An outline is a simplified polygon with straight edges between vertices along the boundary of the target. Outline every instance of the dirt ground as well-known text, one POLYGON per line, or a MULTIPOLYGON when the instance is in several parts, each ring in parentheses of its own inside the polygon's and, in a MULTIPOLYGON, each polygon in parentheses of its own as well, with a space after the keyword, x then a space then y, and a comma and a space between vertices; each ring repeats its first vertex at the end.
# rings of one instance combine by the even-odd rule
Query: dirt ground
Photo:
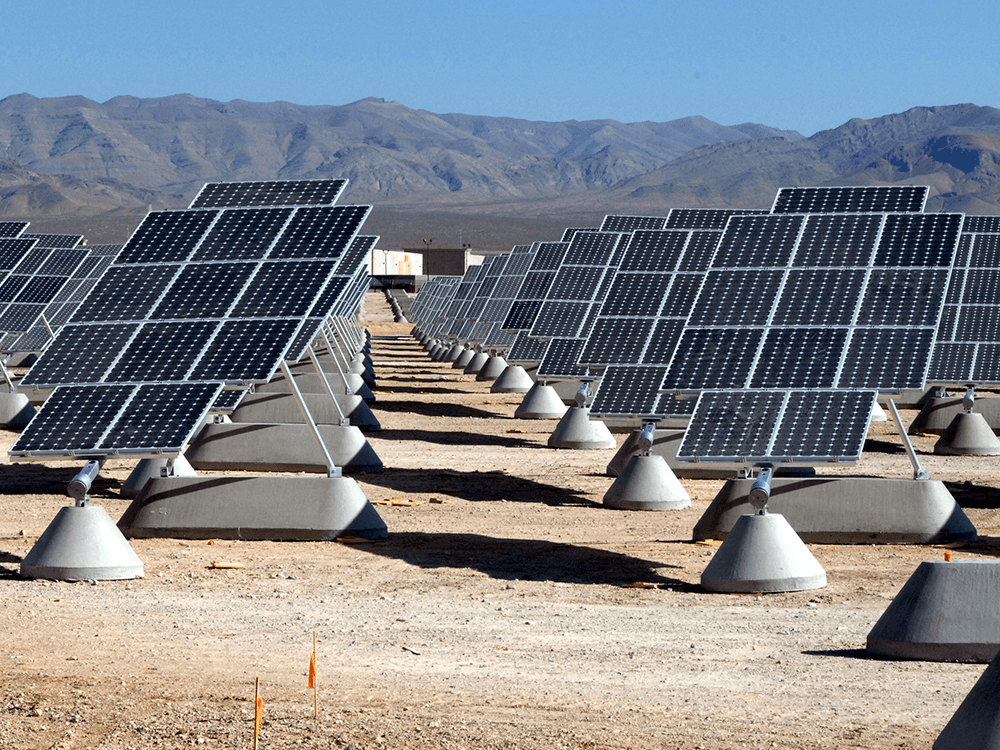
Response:
MULTIPOLYGON (((372 543, 133 540, 146 574, 139 580, 70 583, 20 579, 18 564, 60 508, 70 502, 63 489, 80 464, 3 464, 0 473, 0 750, 252 747, 254 681, 259 676, 263 703, 262 748, 545 748, 929 748, 985 665, 887 661, 865 656, 866 634, 921 560, 942 559, 944 549, 918 546, 810 546, 828 574, 828 587, 800 593, 742 596, 704 593, 697 583, 717 545, 690 542, 692 528, 722 483, 717 480, 681 480, 693 497, 692 508, 669 513, 605 510, 600 501, 613 480, 604 470, 614 451, 559 451, 544 445, 556 422, 515 420, 519 396, 490 394, 489 385, 426 357, 401 324, 387 323, 376 294, 367 305, 378 385, 373 409, 384 429, 368 436, 386 471, 355 478, 389 526, 389 539, 372 543), (314 630, 318 641, 317 719, 307 674, 314 630), (242 564, 243 568, 215 569, 215 561, 242 564)), ((925 467, 951 487, 982 538, 953 552, 955 559, 994 559, 1000 552, 1000 477, 995 459, 933 457, 933 436, 915 439, 925 467)), ((876 424, 859 465, 836 467, 839 474, 910 476, 910 466, 890 425, 876 424)), ((118 492, 131 464, 110 461, 91 495, 116 520, 129 504, 118 492)), ((6 449, 17 435, 0 433, 6 449)))

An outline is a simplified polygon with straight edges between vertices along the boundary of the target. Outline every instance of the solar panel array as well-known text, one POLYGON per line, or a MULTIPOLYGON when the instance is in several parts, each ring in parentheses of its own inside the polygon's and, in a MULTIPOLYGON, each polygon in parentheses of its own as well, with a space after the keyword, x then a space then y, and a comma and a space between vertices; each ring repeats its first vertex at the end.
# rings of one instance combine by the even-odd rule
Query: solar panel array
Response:
MULTIPOLYGON (((147 215, 112 264, 20 384, 45 391, 60 386, 14 444, 10 454, 24 459, 102 453, 166 452, 178 446, 154 445, 162 433, 152 411, 168 393, 182 402, 184 419, 194 419, 193 430, 225 385, 239 387, 268 380, 279 365, 314 304, 330 282, 346 288, 350 277, 334 274, 368 214, 371 206, 293 206, 249 208, 233 207, 154 212, 147 215), (106 427, 99 437, 92 432, 70 440, 69 432, 49 429, 71 417, 59 411, 65 403, 106 427), (99 388, 95 385, 129 386, 129 390, 99 388)), ((252 183, 252 189, 203 189, 195 202, 231 205, 243 202, 271 202, 296 193, 287 182, 270 191, 265 183, 252 183)), ((317 191, 325 201, 335 188, 317 191)), ((313 195, 308 185, 301 186, 300 194, 313 195)))
POLYGON ((530 266, 502 324, 501 328, 514 334, 514 339, 507 357, 508 363, 521 365, 531 365, 539 363, 544 351, 544 344, 536 339, 531 339, 529 335, 555 276, 569 247, 569 242, 538 242, 533 245, 534 255, 530 266))
POLYGON ((206 183, 190 204, 190 208, 209 208, 279 206, 329 206, 335 204, 347 184, 347 179, 336 178, 323 180, 307 180, 226 182, 206 183))
POLYGON ((32 233, 24 232, 18 236, 28 239, 38 239, 40 247, 68 249, 77 247, 83 239, 83 235, 75 234, 54 234, 32 233))
POLYGON ((596 231, 577 233, 571 242, 553 279, 530 332, 533 338, 549 339, 550 343, 539 364, 537 375, 539 379, 574 379, 586 375, 586 369, 579 366, 576 362, 602 303, 609 289, 613 275, 623 255, 626 235, 620 233, 596 231))
POLYGON ((663 390, 692 393, 707 389, 750 388, 866 388, 893 389, 922 388, 962 222, 961 214, 790 214, 731 217, 692 310, 663 383, 663 390))
MULTIPOLYGON (((659 393, 659 386, 721 234, 720 230, 669 229, 657 231, 637 231, 633 234, 578 361, 592 372, 601 371, 590 414, 607 418, 668 416, 689 414, 693 405, 659 393)), ((713 225, 718 219, 712 210, 702 210, 702 223, 713 225)), ((696 224, 692 215, 686 223, 696 224)))
POLYGON ((1000 273, 1000 216, 966 216, 959 248, 928 374, 928 382, 940 384, 1000 385, 1000 273))
POLYGON ((6 338, 13 334, 22 334, 30 329, 66 285, 89 254, 86 249, 63 249, 36 246, 25 255, 0 284, 0 333, 6 338))

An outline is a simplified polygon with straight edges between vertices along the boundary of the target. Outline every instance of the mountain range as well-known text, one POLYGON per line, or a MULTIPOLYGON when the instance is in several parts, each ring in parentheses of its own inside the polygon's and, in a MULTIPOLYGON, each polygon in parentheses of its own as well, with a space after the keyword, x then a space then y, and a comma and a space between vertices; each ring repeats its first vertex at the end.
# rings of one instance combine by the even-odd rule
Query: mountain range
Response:
POLYGON ((856 119, 810 136, 761 124, 721 125, 697 116, 661 123, 623 123, 612 120, 539 122, 511 118, 433 113, 372 97, 342 106, 305 106, 288 103, 222 102, 185 95, 145 99, 122 95, 101 103, 79 96, 42 99, 24 93, 0 100, 0 213, 3 217, 89 215, 144 212, 149 207, 184 207, 204 182, 214 180, 296 179, 341 176, 351 179, 345 200, 387 207, 463 213, 555 215, 576 212, 662 212, 673 206, 767 207, 781 185, 930 184, 929 209, 1000 214, 1000 110, 972 104, 923 107, 868 120, 856 119))

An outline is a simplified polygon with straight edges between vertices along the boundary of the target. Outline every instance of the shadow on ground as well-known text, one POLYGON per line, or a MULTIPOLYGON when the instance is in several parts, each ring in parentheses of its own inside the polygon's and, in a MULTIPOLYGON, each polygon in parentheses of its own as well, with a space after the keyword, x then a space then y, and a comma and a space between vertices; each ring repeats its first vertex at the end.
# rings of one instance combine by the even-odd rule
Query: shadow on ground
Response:
POLYGON ((806 650, 802 652, 804 655, 841 658, 849 658, 867 660, 876 660, 878 657, 868 653, 865 649, 835 649, 833 650, 806 650))
POLYGON ((439 493, 469 501, 541 503, 552 506, 595 506, 590 499, 568 488, 562 488, 499 472, 458 471, 433 469, 400 469, 386 468, 383 472, 368 474, 358 477, 362 482, 391 490, 402 495, 409 493, 439 493))
POLYGON ((441 568, 472 569, 499 580, 546 581, 582 584, 619 585, 640 582, 652 584, 659 588, 685 592, 701 591, 700 587, 658 572, 665 568, 678 568, 659 561, 644 560, 615 552, 582 546, 530 539, 515 539, 469 534, 438 534, 418 532, 395 532, 386 540, 366 546, 366 551, 430 570, 441 568))
POLYGON ((441 403, 425 403, 418 401, 397 401, 387 402, 383 400, 377 402, 376 411, 380 411, 396 413, 413 413, 428 417, 471 418, 508 419, 508 415, 498 414, 493 412, 457 404, 441 403))
POLYGON ((970 480, 964 482, 944 482, 945 486, 961 507, 966 508, 993 509, 1000 508, 1000 488, 973 484, 970 480))
POLYGON ((445 445, 472 445, 498 447, 538 447, 538 442, 521 438, 453 431, 446 432, 423 430, 383 429, 374 436, 380 439, 407 441, 417 441, 445 445))

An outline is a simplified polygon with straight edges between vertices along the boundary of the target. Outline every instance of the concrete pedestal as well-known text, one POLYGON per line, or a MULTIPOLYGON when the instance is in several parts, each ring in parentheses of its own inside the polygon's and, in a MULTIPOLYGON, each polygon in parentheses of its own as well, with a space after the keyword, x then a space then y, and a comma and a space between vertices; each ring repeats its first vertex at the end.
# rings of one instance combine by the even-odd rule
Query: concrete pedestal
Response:
POLYGON ((969 561, 926 561, 921 563, 887 608, 868 634, 866 649, 871 654, 896 659, 909 659, 929 661, 988 662, 1000 652, 1000 618, 996 615, 1000 599, 1000 562, 989 560, 969 561))
MULTIPOLYGON (((340 425, 341 411, 347 416, 351 424, 364 432, 375 432, 381 430, 381 424, 360 395, 336 395, 336 406, 327 393, 310 393, 302 392, 302 396, 313 419, 318 424, 340 425)), ((246 395, 231 415, 232 422, 251 423, 280 423, 305 424, 305 418, 294 396, 288 391, 256 393, 246 395)), ((295 379, 299 384, 300 378, 295 379)))
POLYGON ((63 507, 23 560, 20 567, 21 576, 32 579, 75 580, 116 580, 142 578, 143 564, 103 508, 91 505, 63 507))
POLYGON ((1000 455, 1000 441, 981 413, 969 413, 961 412, 956 414, 949 426, 934 445, 934 453, 941 455, 979 455, 983 456, 1000 455))
MULTIPOLYGON (((166 467, 168 460, 163 458, 159 459, 148 458, 140 460, 120 489, 120 493, 123 497, 134 498, 139 495, 148 480, 161 477, 161 470, 166 467)), ((183 454, 173 460, 173 476, 188 477, 198 476, 183 454)))
MULTIPOLYGON (((927 398, 921 410, 908 428, 910 434, 926 433, 931 434, 943 434, 951 424, 955 416, 964 412, 963 397, 945 397, 943 398, 927 398)), ((991 429, 996 433, 1000 428, 1000 397, 991 397, 977 396, 975 402, 975 412, 981 414, 991 429)))
POLYGON ((953 715, 933 745, 933 750, 1000 750, 1000 655, 994 658, 953 715))
POLYGON ((464 370, 473 357, 476 353, 474 350, 465 348, 452 363, 452 368, 457 369, 464 370))
POLYGON ((484 352, 476 352, 466 365, 463 371, 466 374, 478 374, 489 358, 489 355, 484 352))
MULTIPOLYGON (((196 470, 228 470, 327 473, 328 468, 319 446, 306 424, 261 424, 233 423, 207 425, 195 436, 184 455, 196 470)), ((382 462, 358 428, 351 426, 319 425, 319 430, 335 465, 347 473, 379 472, 383 470, 382 462)))
POLYGON ((727 593, 762 593, 796 591, 825 587, 827 582, 825 571, 785 519, 779 514, 768 513, 764 515, 752 514, 740 516, 730 534, 716 552, 701 576, 701 586, 709 591, 727 593))
MULTIPOLYGON (((861 477, 817 478, 808 479, 776 478, 772 480, 768 509, 783 515, 803 541, 813 543, 867 544, 876 543, 912 544, 940 544, 971 541, 977 538, 976 529, 942 483, 934 480, 890 479, 861 477)), ((725 539, 741 515, 754 511, 748 497, 754 479, 729 479, 696 524, 692 535, 694 540, 725 539)))
POLYGON ((516 365, 509 365, 494 381, 490 389, 492 393, 527 393, 532 387, 534 383, 523 367, 516 365))
POLYGON ((36 411, 28 396, 19 392, 13 393, 3 390, 0 394, 0 425, 7 429, 19 431, 25 427, 35 415, 36 411))
POLYGON ((559 419, 566 413, 567 408, 552 386, 546 385, 536 382, 526 394, 521 403, 516 409, 514 413, 515 418, 522 419, 559 419))
POLYGON ((616 441, 604 423, 597 420, 590 420, 588 409, 578 406, 571 406, 560 420, 547 442, 548 447, 555 448, 583 450, 604 449, 611 449, 616 447, 616 441))
POLYGON ((386 525, 353 479, 346 477, 219 477, 152 479, 119 520, 119 528, 130 538, 160 537, 198 539, 222 538, 231 539, 329 540, 344 536, 373 539, 387 537, 386 525))
POLYGON ((690 507, 691 501, 690 496, 674 475, 662 457, 654 455, 638 455, 631 458, 615 481, 603 497, 603 504, 608 508, 634 510, 676 510, 690 507))
POLYGON ((503 357, 491 355, 477 373, 476 378, 477 381, 495 381, 507 368, 507 364, 503 357))

